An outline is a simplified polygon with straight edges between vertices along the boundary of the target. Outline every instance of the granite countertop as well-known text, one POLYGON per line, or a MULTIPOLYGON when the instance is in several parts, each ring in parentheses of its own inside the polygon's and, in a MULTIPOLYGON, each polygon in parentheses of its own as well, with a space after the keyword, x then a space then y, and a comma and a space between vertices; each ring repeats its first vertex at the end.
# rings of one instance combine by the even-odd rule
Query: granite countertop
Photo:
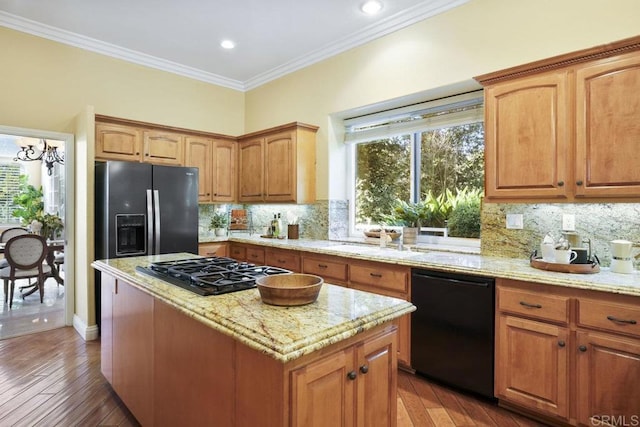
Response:
POLYGON ((387 248, 383 249, 377 246, 347 242, 302 239, 296 240, 259 238, 259 236, 235 235, 229 237, 227 241, 261 245, 271 247, 340 256, 349 258, 383 262, 448 272, 479 275, 490 277, 521 280, 545 284, 640 296, 640 274, 637 270, 630 274, 613 273, 607 268, 601 267, 601 271, 594 274, 562 273, 542 270, 531 267, 528 259, 489 257, 476 254, 466 254, 449 251, 445 252, 432 250, 413 252, 387 248))
POLYGON ((415 310, 415 306, 403 300, 350 289, 325 283, 322 287, 317 301, 311 304, 297 307, 278 307, 262 303, 257 288, 214 296, 204 297, 135 271, 135 266, 148 266, 150 262, 192 258, 193 254, 182 253, 178 254, 122 258, 96 261, 91 265, 96 269, 123 280, 167 303, 189 316, 245 344, 282 362, 287 362, 353 336, 415 310))

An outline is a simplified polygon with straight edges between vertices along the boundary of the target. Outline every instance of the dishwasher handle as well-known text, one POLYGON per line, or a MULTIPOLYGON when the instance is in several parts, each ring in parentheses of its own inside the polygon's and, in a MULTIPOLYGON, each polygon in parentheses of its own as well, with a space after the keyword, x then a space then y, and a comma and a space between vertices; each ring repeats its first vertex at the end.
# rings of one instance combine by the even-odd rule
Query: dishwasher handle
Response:
POLYGON ((415 272, 411 274, 415 278, 440 281, 445 281, 449 284, 466 286, 470 286, 489 287, 490 283, 486 281, 477 281, 479 282, 450 278, 443 277, 437 276, 433 276, 426 274, 415 272))

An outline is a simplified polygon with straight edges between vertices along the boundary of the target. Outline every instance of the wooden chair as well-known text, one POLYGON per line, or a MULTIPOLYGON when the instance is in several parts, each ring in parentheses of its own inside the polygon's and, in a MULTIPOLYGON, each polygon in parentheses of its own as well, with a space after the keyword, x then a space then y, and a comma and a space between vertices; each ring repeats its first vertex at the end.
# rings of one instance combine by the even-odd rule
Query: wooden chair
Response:
POLYGON ((43 302, 45 275, 51 273, 51 268, 43 262, 47 254, 47 244, 45 239, 41 236, 30 234, 26 234, 13 237, 6 243, 5 250, 5 257, 9 264, 7 267, 0 269, 0 276, 4 281, 5 304, 9 296, 9 309, 12 305, 15 285, 15 279, 30 278, 37 278, 40 295, 40 302, 43 302), (8 283, 11 282, 10 294, 8 294, 8 283))

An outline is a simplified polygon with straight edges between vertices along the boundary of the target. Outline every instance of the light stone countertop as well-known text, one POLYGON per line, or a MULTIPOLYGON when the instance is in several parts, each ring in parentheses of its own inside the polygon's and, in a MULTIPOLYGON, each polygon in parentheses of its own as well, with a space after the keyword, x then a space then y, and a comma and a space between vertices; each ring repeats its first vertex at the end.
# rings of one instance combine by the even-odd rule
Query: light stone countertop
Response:
POLYGON ((287 362, 358 334, 415 310, 415 306, 403 300, 350 289, 325 283, 322 287, 317 301, 311 304, 297 307, 278 307, 262 303, 258 290, 252 289, 220 295, 204 297, 136 271, 135 266, 148 266, 150 262, 192 258, 193 254, 181 253, 152 256, 122 258, 94 261, 93 267, 124 281, 174 307, 189 316, 204 323, 212 328, 280 361, 287 362))
POLYGON ((399 251, 394 248, 382 249, 375 245, 359 244, 348 242, 303 239, 295 240, 260 238, 259 236, 233 235, 226 239, 231 242, 254 244, 277 248, 296 250, 321 254, 341 256, 349 258, 390 263, 440 271, 468 274, 527 281, 545 284, 640 296, 640 272, 636 271, 631 274, 611 273, 608 268, 601 267, 601 271, 593 274, 562 273, 542 270, 531 267, 528 259, 493 257, 462 253, 431 251, 419 252, 399 251))

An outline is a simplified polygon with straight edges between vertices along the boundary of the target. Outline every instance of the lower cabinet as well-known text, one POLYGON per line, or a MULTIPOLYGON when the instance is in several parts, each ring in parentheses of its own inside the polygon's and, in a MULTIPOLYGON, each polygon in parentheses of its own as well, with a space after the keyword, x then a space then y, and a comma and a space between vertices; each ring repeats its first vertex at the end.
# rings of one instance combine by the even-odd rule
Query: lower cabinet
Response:
POLYGON ((394 426, 396 422, 396 408, 390 403, 396 400, 396 377, 394 373, 396 361, 393 352, 394 334, 386 333, 335 353, 323 359, 293 371, 291 375, 291 398, 294 409, 291 416, 293 426, 394 426))
POLYGON ((228 244, 223 242, 219 243, 209 242, 211 243, 200 243, 198 248, 199 250, 199 255, 208 257, 217 256, 222 257, 226 257, 228 253, 228 244))
POLYGON ((124 282, 102 273, 101 288, 102 307, 101 314, 101 370, 118 395, 138 421, 143 425, 154 425, 154 404, 153 363, 151 363, 153 351, 153 318, 154 300, 151 296, 124 282))
POLYGON ((295 273, 301 273, 300 260, 300 256, 297 251, 289 250, 283 250, 268 248, 265 251, 265 264, 289 270, 295 273))
POLYGON ((496 395, 502 402, 545 417, 549 420, 573 425, 602 426, 640 425, 640 300, 636 297, 603 292, 565 288, 497 278, 496 367, 496 395))

